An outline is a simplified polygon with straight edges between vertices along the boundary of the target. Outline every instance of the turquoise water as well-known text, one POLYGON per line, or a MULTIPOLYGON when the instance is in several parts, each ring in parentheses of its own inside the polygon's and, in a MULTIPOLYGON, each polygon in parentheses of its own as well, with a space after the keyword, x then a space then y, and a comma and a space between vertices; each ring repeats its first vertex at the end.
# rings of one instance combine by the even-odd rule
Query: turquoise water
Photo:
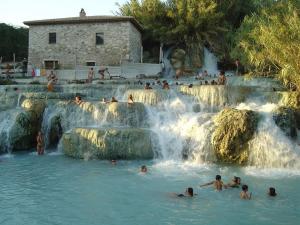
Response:
POLYGON ((224 225, 261 224, 283 224, 287 225, 298 224, 300 217, 299 212, 300 200, 299 196, 300 184, 299 171, 277 170, 272 169, 266 170, 210 165, 197 165, 168 161, 119 161, 115 167, 107 161, 88 161, 74 160, 61 155, 52 154, 38 157, 34 154, 23 153, 8 157, 2 157, 0 164, 0 225, 62 225, 84 225, 103 224, 107 225, 174 224, 205 224, 209 225, 220 224, 224 225), (228 189, 221 192, 214 191, 211 187, 199 188, 199 184, 213 180, 216 174, 221 174, 225 182, 229 181, 235 174, 242 178, 242 183, 246 183, 253 194, 253 199, 249 201, 239 199, 240 189, 228 189), (198 195, 194 198, 177 198, 172 196, 172 192, 182 193, 189 186, 193 187, 198 195), (275 187, 279 195, 275 198, 271 198, 266 195, 267 189, 270 185, 275 187), (144 175, 139 173, 139 167, 144 164, 148 165, 149 173, 144 175))

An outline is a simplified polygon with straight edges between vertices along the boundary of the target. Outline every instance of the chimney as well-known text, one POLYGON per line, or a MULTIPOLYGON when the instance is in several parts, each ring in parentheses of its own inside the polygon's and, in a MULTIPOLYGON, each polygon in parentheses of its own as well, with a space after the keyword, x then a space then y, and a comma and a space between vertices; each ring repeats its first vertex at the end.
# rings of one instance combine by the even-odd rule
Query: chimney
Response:
POLYGON ((84 9, 82 8, 79 15, 80 17, 81 18, 86 17, 86 14, 84 9))

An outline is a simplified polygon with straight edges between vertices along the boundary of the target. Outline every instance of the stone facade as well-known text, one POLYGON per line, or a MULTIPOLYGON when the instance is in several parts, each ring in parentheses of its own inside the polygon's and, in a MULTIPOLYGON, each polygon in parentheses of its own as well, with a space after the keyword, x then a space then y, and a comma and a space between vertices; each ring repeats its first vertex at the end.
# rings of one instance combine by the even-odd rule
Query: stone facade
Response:
POLYGON ((58 61, 59 68, 64 69, 71 69, 76 66, 87 66, 87 62, 95 62, 96 67, 104 65, 110 66, 119 65, 121 61, 127 61, 135 63, 140 62, 141 56, 141 28, 135 20, 131 17, 87 17, 83 18, 71 18, 52 20, 31 21, 23 23, 30 26, 29 33, 29 57, 28 61, 36 67, 45 68, 45 61, 58 61), (49 33, 56 33, 56 43, 49 44, 49 33), (96 44, 96 36, 97 32, 101 34, 103 38, 103 44, 96 44))

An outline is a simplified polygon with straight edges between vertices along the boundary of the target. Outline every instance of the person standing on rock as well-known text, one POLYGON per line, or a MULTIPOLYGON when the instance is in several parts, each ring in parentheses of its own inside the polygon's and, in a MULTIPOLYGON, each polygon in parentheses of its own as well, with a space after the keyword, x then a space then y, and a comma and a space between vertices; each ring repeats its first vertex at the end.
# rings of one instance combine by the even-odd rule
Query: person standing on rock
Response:
POLYGON ((41 131, 39 131, 37 137, 36 136, 37 144, 37 151, 38 155, 43 155, 44 153, 44 139, 41 131))
POLYGON ((88 81, 87 79, 88 83, 92 83, 94 76, 94 72, 93 68, 90 68, 89 72, 88 73, 88 81))

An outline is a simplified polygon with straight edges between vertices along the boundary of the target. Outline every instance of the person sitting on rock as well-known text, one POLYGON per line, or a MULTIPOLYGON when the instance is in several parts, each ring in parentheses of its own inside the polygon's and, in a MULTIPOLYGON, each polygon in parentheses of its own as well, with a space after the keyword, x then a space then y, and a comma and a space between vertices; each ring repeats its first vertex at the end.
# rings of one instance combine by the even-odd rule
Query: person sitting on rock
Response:
POLYGON ((186 190, 184 194, 176 194, 177 197, 193 197, 194 196, 193 189, 192 187, 188 187, 187 189, 186 187, 186 190))
POLYGON ((41 131, 39 131, 37 137, 36 136, 37 146, 37 154, 39 155, 43 155, 44 153, 44 141, 43 136, 41 131))
POLYGON ((152 87, 151 87, 149 82, 147 82, 144 88, 146 90, 152 89, 152 87))
POLYGON ((109 100, 108 102, 106 98, 103 98, 102 101, 102 103, 109 103, 109 100))
POLYGON ((240 192, 240 198, 243 199, 250 200, 252 195, 252 193, 248 193, 248 186, 247 185, 243 185, 242 188, 242 192, 240 192))
POLYGON ((274 187, 270 187, 269 190, 268 195, 272 197, 275 197, 277 195, 276 191, 274 187))
POLYGON ((234 177, 231 182, 227 184, 227 187, 238 188, 240 187, 241 183, 241 178, 239 177, 234 176, 234 177))
POLYGON ((75 98, 75 104, 80 105, 82 102, 81 96, 78 96, 78 94, 75 98))
POLYGON ((114 97, 112 97, 111 102, 113 103, 114 102, 118 102, 118 100, 114 97))
POLYGON ((221 177, 220 175, 216 175, 216 180, 202 185, 200 187, 208 186, 210 185, 214 185, 214 188, 219 191, 221 191, 223 187, 226 188, 228 187, 223 183, 222 179, 221 181, 221 177))
POLYGON ((220 74, 218 80, 218 84, 221 85, 225 85, 226 83, 225 71, 220 71, 220 74))
POLYGON ((132 94, 130 94, 128 98, 128 104, 134 104, 134 102, 132 94))
POLYGON ((147 173, 147 169, 146 165, 142 165, 140 171, 143 173, 147 173))
POLYGON ((162 89, 169 90, 170 88, 168 83, 165 79, 163 82, 163 85, 162 89))
POLYGON ((54 84, 56 84, 58 80, 56 76, 53 71, 51 71, 47 78, 48 80, 47 88, 49 92, 52 92, 54 89, 54 84))

